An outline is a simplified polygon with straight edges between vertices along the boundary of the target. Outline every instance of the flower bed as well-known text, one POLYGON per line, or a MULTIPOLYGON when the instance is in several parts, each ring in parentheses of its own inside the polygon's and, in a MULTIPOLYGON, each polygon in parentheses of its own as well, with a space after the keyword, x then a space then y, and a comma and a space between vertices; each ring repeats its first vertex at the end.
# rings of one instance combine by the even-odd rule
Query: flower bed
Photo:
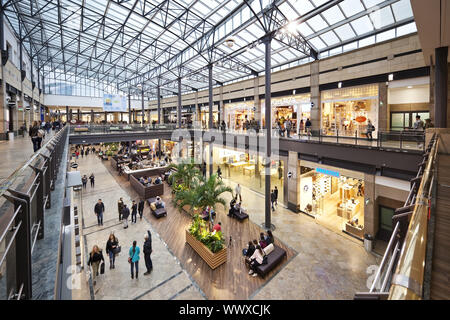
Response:
POLYGON ((186 230, 186 241, 199 256, 209 265, 212 270, 216 268, 227 261, 227 249, 228 248, 224 247, 214 254, 208 247, 198 240, 186 230))

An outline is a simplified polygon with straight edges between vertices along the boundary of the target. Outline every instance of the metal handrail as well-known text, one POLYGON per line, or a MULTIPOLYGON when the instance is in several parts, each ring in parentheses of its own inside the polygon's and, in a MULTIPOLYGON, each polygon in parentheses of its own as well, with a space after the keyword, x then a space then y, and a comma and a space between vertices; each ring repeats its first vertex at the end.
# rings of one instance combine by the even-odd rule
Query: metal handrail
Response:
POLYGON ((418 300, 422 298, 422 288, 424 275, 427 240, 427 231, 429 207, 429 201, 431 190, 429 186, 434 175, 434 165, 436 158, 439 143, 439 139, 432 139, 432 146, 419 188, 416 195, 416 202, 407 231, 405 239, 400 255, 396 271, 394 275, 390 291, 389 299, 396 300, 418 300))
POLYGON ((24 172, 34 160, 36 160, 40 155, 47 150, 47 146, 51 146, 51 143, 55 142, 60 139, 64 131, 69 129, 67 125, 58 132, 49 140, 37 151, 20 167, 15 170, 12 174, 1 182, 0 187, 0 198, 4 194, 11 185, 15 182, 16 178, 24 172))

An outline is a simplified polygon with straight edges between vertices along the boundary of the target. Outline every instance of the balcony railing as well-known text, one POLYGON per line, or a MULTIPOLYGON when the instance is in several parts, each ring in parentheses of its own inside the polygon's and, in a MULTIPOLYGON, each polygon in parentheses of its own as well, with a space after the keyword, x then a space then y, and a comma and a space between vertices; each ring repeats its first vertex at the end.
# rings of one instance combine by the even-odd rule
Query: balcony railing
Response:
POLYGON ((51 207, 51 192, 55 187, 55 183, 69 131, 68 126, 62 129, 37 151, 32 155, 30 159, 12 173, 0 186, 0 299, 32 299, 32 255, 36 242, 44 237, 45 211, 51 207))
POLYGON ((422 298, 427 240, 427 232, 428 222, 431 212, 431 200, 433 196, 433 185, 435 181, 434 170, 439 141, 436 134, 434 134, 427 147, 415 178, 411 180, 411 188, 404 206, 396 210, 393 218, 394 229, 373 282, 368 292, 357 292, 354 299, 381 299, 404 300, 414 300, 422 298))

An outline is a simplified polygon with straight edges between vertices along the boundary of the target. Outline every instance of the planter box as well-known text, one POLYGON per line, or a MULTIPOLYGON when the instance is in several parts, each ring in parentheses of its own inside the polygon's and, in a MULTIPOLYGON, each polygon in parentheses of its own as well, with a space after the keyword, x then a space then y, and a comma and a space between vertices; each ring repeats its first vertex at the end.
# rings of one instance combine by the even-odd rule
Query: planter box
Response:
POLYGON ((186 230, 186 241, 197 253, 212 269, 216 268, 227 261, 227 248, 225 247, 217 253, 213 253, 202 243, 196 239, 186 230))

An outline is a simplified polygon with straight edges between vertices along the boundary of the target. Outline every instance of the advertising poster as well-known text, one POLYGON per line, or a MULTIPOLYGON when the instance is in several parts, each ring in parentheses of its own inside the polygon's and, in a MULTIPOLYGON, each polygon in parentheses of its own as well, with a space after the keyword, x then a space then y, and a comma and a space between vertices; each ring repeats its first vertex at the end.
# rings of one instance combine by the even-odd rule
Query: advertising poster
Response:
POLYGON ((103 110, 109 112, 127 112, 126 97, 114 94, 104 94, 103 105, 103 110))

